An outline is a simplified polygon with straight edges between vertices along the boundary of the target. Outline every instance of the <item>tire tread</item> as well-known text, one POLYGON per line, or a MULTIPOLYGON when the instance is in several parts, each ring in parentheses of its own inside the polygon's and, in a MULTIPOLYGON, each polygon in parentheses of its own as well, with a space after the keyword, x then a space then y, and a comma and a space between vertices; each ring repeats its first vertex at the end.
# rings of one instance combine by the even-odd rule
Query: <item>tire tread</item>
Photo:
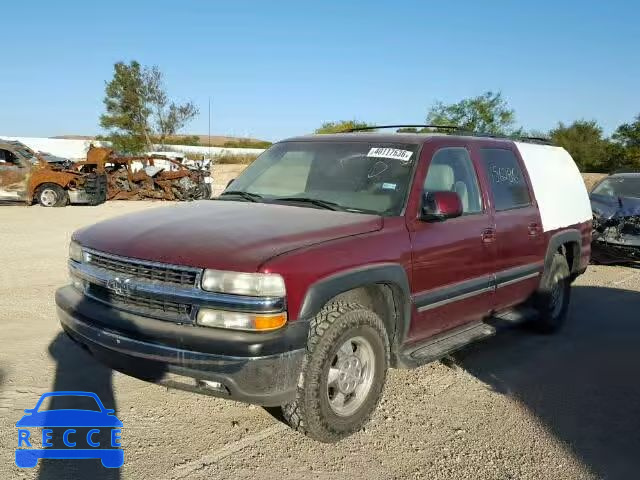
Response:
MULTIPOLYGON (((331 343, 321 341, 329 334, 337 339, 348 328, 365 325, 373 328, 380 336, 383 342, 385 353, 385 368, 382 379, 383 385, 386 375, 386 368, 389 364, 389 342, 383 322, 376 314, 360 304, 356 303, 338 301, 325 305, 321 311, 311 320, 307 344, 297 388, 295 401, 281 407, 283 419, 295 430, 322 442, 334 442, 355 431, 359 430, 376 408, 381 396, 381 390, 370 411, 356 429, 347 432, 334 430, 323 419, 320 410, 317 406, 321 392, 317 381, 304 382, 306 377, 319 378, 309 369, 318 369, 313 360, 319 355, 326 355, 331 347, 331 343), (363 312, 358 318, 352 317, 348 319, 338 328, 333 328, 348 312, 363 312)), ((383 388, 379 385, 372 388, 383 388)))

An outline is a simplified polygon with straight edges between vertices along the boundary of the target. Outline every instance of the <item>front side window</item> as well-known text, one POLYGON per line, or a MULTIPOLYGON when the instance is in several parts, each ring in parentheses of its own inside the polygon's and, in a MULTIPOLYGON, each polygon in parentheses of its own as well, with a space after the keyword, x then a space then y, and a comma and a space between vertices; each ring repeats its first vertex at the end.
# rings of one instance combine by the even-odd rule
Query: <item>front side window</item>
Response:
POLYGON ((4 163, 9 165, 20 166, 20 163, 18 158, 12 151, 4 149, 0 149, 0 162, 4 163))
POLYGON ((283 142, 270 147, 226 189, 221 198, 234 192, 244 192, 263 202, 293 202, 297 199, 316 200, 329 203, 339 210, 386 215, 399 215, 403 208, 418 153, 419 145, 358 141, 331 142, 325 141, 303 141, 299 142, 283 142))
POLYGON ((531 204, 531 200, 526 182, 520 165, 515 155, 511 150, 490 148, 485 148, 480 150, 482 159, 493 195, 495 211, 502 211, 527 206, 531 204))
POLYGON ((449 191, 456 192, 460 198, 463 209, 463 214, 480 213, 483 209, 477 177, 468 152, 465 148, 450 147, 438 150, 434 155, 430 164, 425 181, 424 190, 428 192, 443 191, 449 191))

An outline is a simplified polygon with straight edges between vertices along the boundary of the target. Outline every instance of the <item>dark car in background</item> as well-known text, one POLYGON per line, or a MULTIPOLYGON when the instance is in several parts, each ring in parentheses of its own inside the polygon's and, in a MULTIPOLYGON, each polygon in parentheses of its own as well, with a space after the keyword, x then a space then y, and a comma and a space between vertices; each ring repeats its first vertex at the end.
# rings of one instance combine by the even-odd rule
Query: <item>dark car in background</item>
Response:
POLYGON ((593 216, 593 233, 592 256, 593 260, 599 263, 623 263, 640 261, 640 171, 630 173, 616 173, 605 178, 594 187, 590 194, 593 216))

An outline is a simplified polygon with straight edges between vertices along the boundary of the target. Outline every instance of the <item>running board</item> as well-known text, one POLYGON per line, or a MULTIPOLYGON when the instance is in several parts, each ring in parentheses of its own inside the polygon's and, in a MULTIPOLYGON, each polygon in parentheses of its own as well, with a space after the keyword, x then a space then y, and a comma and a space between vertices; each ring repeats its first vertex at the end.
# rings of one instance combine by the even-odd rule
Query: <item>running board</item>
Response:
POLYGON ((494 327, 485 323, 479 322, 470 325, 466 325, 443 333, 431 339, 426 343, 421 344, 407 353, 410 358, 421 364, 437 360, 459 349, 468 344, 487 337, 494 335, 496 331, 494 327))

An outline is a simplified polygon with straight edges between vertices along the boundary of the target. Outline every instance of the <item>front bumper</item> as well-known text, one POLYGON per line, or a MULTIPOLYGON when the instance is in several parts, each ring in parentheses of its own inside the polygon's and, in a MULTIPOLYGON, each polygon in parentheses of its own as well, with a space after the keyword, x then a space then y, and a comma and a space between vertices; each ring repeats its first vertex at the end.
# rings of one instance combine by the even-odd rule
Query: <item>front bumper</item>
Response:
POLYGON ((609 263, 632 262, 640 262, 640 236, 635 237, 625 236, 624 241, 605 239, 601 238, 597 239, 592 242, 592 258, 596 261, 604 264, 609 263))
POLYGON ((307 322, 293 322, 279 331, 262 333, 231 331, 188 325, 180 325, 125 312, 87 298, 72 287, 66 286, 56 292, 58 315, 65 331, 76 341, 86 348, 100 361, 115 369, 136 377, 171 387, 267 406, 279 406, 293 399, 303 358, 308 326, 307 322))

